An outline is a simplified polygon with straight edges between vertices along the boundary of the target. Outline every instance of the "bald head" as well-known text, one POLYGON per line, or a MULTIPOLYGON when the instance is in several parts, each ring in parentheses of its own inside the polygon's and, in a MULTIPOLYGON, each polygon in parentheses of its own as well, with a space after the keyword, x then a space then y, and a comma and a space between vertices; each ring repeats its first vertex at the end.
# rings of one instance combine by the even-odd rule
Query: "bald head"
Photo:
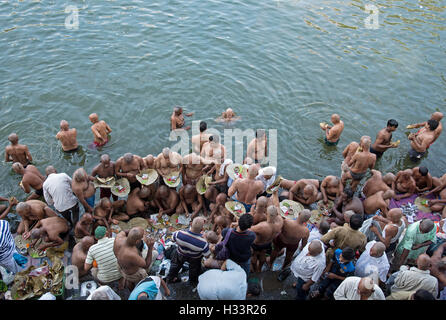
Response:
POLYGON ((101 158, 100 162, 104 164, 108 164, 110 162, 110 158, 108 154, 102 154, 100 160, 101 158))
POLYGON ((30 212, 31 207, 26 203, 24 202, 19 202, 16 206, 16 212, 21 215, 26 214, 29 212, 30 212))
POLYGON ((390 190, 385 191, 383 194, 383 199, 385 200, 389 199, 393 199, 395 197, 395 193, 394 191, 390 189, 390 190))
POLYGON ((163 148, 162 153, 165 158, 168 158, 170 153, 170 149, 167 147, 165 148, 163 148))
POLYGON ((149 197, 151 193, 151 189, 145 186, 144 186, 140 189, 139 193, 139 197, 141 198, 145 198, 149 197))
POLYGON ((13 144, 17 144, 19 139, 17 134, 16 133, 12 133, 8 136, 8 140, 13 144))
POLYGON ((73 179, 77 182, 82 182, 87 180, 87 173, 84 168, 80 168, 76 170, 73 175, 73 179))
POLYGON ((311 215, 311 211, 307 209, 305 209, 300 212, 300 213, 297 220, 298 220, 299 223, 304 223, 308 221, 310 219, 311 215))
POLYGON ((394 182, 396 178, 394 174, 392 173, 388 173, 382 177, 382 180, 388 185, 389 185, 394 182))
POLYGON ((60 129, 66 131, 69 129, 69 123, 65 120, 61 120, 60 125, 60 129))
POLYGON ((136 245, 137 242, 143 238, 144 232, 143 228, 139 227, 135 227, 131 229, 130 230, 127 237, 127 243, 130 245, 136 245))
POLYGON ((392 223, 396 223, 400 221, 403 215, 403 213, 402 209, 398 208, 394 208, 390 210, 389 210, 388 214, 387 214, 389 218, 392 222, 392 223))
POLYGON ((92 223, 93 221, 93 216, 89 213, 84 213, 82 216, 81 220, 86 221, 88 223, 92 223))
POLYGON ((314 240, 309 243, 308 251, 309 255, 314 256, 312 257, 319 255, 322 251, 322 246, 320 241, 318 240, 314 240))
POLYGON ((15 162, 14 164, 13 162, 12 168, 16 173, 20 174, 24 174, 25 170, 23 166, 20 162, 15 162))
POLYGON ((340 116, 338 114, 334 114, 331 116, 331 120, 333 124, 336 124, 340 122, 340 116))
POLYGON ((30 235, 31 239, 39 239, 41 236, 41 228, 35 228, 31 231, 30 235))
POLYGON ((361 147, 365 150, 369 150, 370 148, 370 146, 372 142, 370 136, 362 136, 360 142, 361 140, 361 147))
POLYGON ((49 165, 51 166, 47 166, 45 170, 45 172, 47 176, 53 173, 57 173, 56 169, 53 166, 49 165))
POLYGON ((262 196, 258 198, 256 202, 256 208, 264 208, 266 207, 268 202, 268 198, 264 196, 262 196))
POLYGON ((95 241, 94 237, 90 236, 87 236, 83 237, 81 241, 80 241, 82 249, 86 252, 87 252, 90 247, 95 243, 95 241))
POLYGON ((93 113, 89 115, 89 120, 93 123, 99 122, 98 121, 98 115, 95 113, 93 113))
POLYGON ((133 157, 134 157, 132 153, 127 153, 125 154, 124 154, 123 158, 125 162, 129 164, 133 161, 133 157))
POLYGON ((153 155, 150 154, 145 157, 145 161, 148 167, 149 165, 149 167, 153 166, 154 162, 155 159, 153 155))
POLYGON ((258 170, 259 170, 257 165, 253 164, 249 166, 248 173, 249 178, 254 179, 255 179, 255 178, 258 174, 258 170))
POLYGON ((191 231, 195 233, 200 233, 203 228, 204 224, 204 220, 205 221, 203 217, 196 217, 192 222, 191 227, 191 231))
POLYGON ((269 206, 268 206, 267 210, 267 214, 271 219, 275 218, 278 214, 278 211, 276 207, 277 206, 271 205, 269 206))
POLYGON ((434 227, 434 222, 432 220, 428 219, 423 219, 420 224, 420 231, 423 233, 427 233, 431 231, 434 227))
POLYGON ((358 290, 360 294, 361 295, 369 297, 373 294, 374 290, 374 283, 373 279, 369 277, 366 277, 361 279, 358 285, 358 290))
POLYGON ((227 195, 224 193, 219 193, 216 198, 216 202, 221 205, 225 204, 227 199, 227 195))
POLYGON ((344 220, 347 224, 348 223, 350 222, 350 218, 355 214, 355 212, 351 210, 347 210, 344 214, 344 220))
POLYGON ((432 120, 441 121, 443 117, 443 114, 440 112, 434 112, 431 117, 432 120))
POLYGON ((308 184, 304 187, 303 192, 303 193, 305 196, 309 196, 313 195, 315 191, 317 191, 316 187, 312 184, 308 184))
POLYGON ((370 256, 377 258, 381 257, 384 253, 386 249, 386 246, 381 242, 377 242, 371 247, 370 252, 370 256))
POLYGON ((431 258, 426 254, 423 254, 419 255, 416 261, 417 265, 417 268, 421 270, 428 270, 431 266, 431 258))

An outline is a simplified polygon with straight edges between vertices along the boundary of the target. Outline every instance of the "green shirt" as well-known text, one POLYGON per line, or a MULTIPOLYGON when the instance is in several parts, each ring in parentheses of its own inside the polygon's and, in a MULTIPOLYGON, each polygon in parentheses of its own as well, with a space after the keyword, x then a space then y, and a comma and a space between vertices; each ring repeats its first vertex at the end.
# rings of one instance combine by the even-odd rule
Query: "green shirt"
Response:
POLYGON ((421 221, 419 221, 409 225, 403 238, 398 245, 396 251, 397 255, 401 255, 404 249, 410 250, 407 259, 416 260, 419 255, 426 252, 428 245, 415 250, 412 249, 412 246, 416 244, 420 244, 424 242, 429 241, 436 242, 436 228, 434 227, 430 232, 426 233, 422 233, 420 230, 420 225, 421 221))

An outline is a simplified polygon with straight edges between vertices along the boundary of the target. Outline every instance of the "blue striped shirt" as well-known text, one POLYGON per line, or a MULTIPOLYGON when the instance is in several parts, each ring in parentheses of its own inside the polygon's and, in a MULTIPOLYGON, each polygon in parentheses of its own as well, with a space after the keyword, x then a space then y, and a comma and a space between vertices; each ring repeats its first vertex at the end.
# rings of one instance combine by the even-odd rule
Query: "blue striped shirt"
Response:
POLYGON ((15 249, 15 242, 10 231, 10 229, 9 222, 5 220, 0 220, 0 261, 7 260, 5 259, 10 259, 15 249))
POLYGON ((178 252, 188 257, 193 258, 199 258, 202 256, 206 257, 210 255, 209 245, 207 241, 203 238, 201 234, 194 233, 189 230, 178 230, 173 235, 173 241, 177 242, 178 248, 178 252))

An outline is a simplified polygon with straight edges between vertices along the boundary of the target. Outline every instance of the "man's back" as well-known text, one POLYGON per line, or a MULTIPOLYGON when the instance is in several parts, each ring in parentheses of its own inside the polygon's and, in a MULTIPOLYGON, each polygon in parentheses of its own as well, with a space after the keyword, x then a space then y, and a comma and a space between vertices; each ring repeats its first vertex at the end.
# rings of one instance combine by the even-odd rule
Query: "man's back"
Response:
POLYGON ((72 191, 71 184, 71 178, 65 173, 51 173, 47 178, 43 184, 44 194, 46 202, 50 205, 54 204, 57 211, 62 212, 72 207, 77 203, 77 199, 74 195, 72 191))
POLYGON ((429 270, 421 270, 415 267, 411 267, 409 270, 406 266, 403 266, 395 279, 394 285, 392 287, 392 298, 400 300, 401 299, 408 299, 411 293, 419 289, 423 289, 429 291, 435 296, 437 295, 438 291, 438 279, 431 275, 429 270))
POLYGON ((102 238, 95 244, 91 246, 87 254, 86 264, 92 264, 93 259, 97 261, 98 267, 98 279, 103 282, 107 283, 121 278, 120 272, 118 268, 117 259, 114 253, 113 248, 114 242, 114 238, 102 238))
POLYGON ((244 232, 238 232, 234 229, 226 228, 222 232, 222 240, 226 236, 226 232, 232 230, 231 234, 227 243, 227 247, 230 253, 230 259, 237 263, 242 263, 248 260, 251 256, 251 246, 254 241, 256 237, 255 233, 249 230, 245 230, 244 232))

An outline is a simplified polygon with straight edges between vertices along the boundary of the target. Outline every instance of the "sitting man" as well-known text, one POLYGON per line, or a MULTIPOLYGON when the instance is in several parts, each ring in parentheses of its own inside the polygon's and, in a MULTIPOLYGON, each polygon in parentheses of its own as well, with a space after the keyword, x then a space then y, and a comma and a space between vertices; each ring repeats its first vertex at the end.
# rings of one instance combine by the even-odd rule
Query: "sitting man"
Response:
POLYGON ((24 239, 28 239, 30 236, 30 231, 40 220, 51 217, 56 217, 57 215, 53 210, 49 208, 47 204, 39 200, 29 200, 27 201, 18 203, 16 207, 16 212, 22 219, 18 227, 17 232, 18 234, 22 234, 24 239))
POLYGON ((407 169, 397 173, 395 183, 395 191, 396 193, 395 200, 399 200, 404 198, 409 197, 415 193, 416 191, 416 183, 412 175, 413 173, 411 169, 407 169))
POLYGON ((379 212, 383 217, 387 217, 388 210, 391 198, 395 198, 395 194, 393 190, 387 190, 386 192, 380 191, 373 195, 365 199, 363 203, 364 209, 366 216, 365 218, 367 219, 371 217, 379 212))
POLYGON ((89 179, 87 173, 83 168, 78 168, 73 174, 72 184, 72 188, 73 192, 85 208, 85 212, 92 213, 94 208, 95 200, 95 190, 94 185, 89 179))
POLYGON ((118 234, 115 239, 113 250, 117 259, 118 265, 125 282, 125 286, 132 290, 134 289, 135 285, 148 276, 146 269, 151 265, 153 255, 151 253, 155 242, 153 238, 149 238, 148 233, 140 227, 135 227, 126 232, 123 231, 118 234), (140 251, 137 246, 142 240, 147 245, 148 249, 148 253, 145 260, 142 257, 140 251))
POLYGON ((427 167, 421 166, 423 167, 416 167, 412 169, 412 176, 415 181, 416 185, 416 189, 417 193, 421 193, 426 191, 430 191, 432 189, 433 185, 432 177, 429 172, 427 167))
POLYGON ((289 191, 289 195, 288 199, 293 201, 297 201, 305 205, 310 205, 317 201, 322 199, 322 194, 318 191, 319 181, 312 179, 302 179, 298 181, 294 185, 289 191))
POLYGON ((85 213, 79 220, 75 226, 74 230, 74 234, 75 242, 78 243, 85 237, 90 236, 94 235, 93 234, 94 219, 92 215, 88 213, 85 213))
POLYGON ((344 213, 350 210, 357 214, 364 215, 364 209, 362 201, 357 197, 355 197, 353 191, 347 187, 342 194, 340 198, 338 198, 333 207, 333 213, 335 214, 334 218, 330 218, 327 220, 329 223, 334 222, 340 226, 345 223, 344 217, 344 213))
POLYGON ((362 189, 362 195, 365 199, 366 198, 380 191, 384 192, 390 189, 394 189, 388 184, 392 185, 392 181, 394 183, 395 178, 393 174, 387 174, 383 177, 380 171, 376 170, 372 170, 370 171, 372 175, 365 183, 362 189))
POLYGON ((340 197, 344 189, 341 181, 338 177, 330 175, 323 179, 323 180, 320 186, 321 194, 322 192, 322 197, 324 204, 328 204, 328 199, 333 201, 340 197))
POLYGON ((54 247, 62 245, 64 242, 64 238, 67 236, 70 229, 68 222, 63 218, 57 216, 43 219, 39 221, 34 229, 31 233, 31 238, 33 241, 30 246, 34 247, 39 239, 42 239, 47 244, 41 244, 36 250, 43 251, 50 247, 54 247))
POLYGON ((22 164, 16 161, 12 166, 13 170, 18 174, 23 176, 20 184, 21 188, 26 192, 24 193, 30 193, 32 188, 35 190, 26 200, 38 199, 43 196, 43 185, 45 178, 39 171, 36 167, 30 164, 25 168, 24 168, 22 164))
MULTIPOLYGON (((91 173, 90 180, 94 180, 91 178, 98 177, 104 179, 112 177, 114 177, 115 173, 115 164, 114 162, 110 160, 110 158, 108 154, 103 154, 100 159, 100 163, 96 166, 93 169, 91 173)), ((112 197, 114 201, 118 200, 118 196, 114 195, 112 195, 111 190, 111 188, 102 188, 101 186, 100 191, 100 198, 108 198, 112 197)))
POLYGON ((207 160, 199 155, 195 154, 196 153, 192 153, 185 156, 182 160, 182 170, 181 170, 183 186, 189 184, 195 187, 200 177, 201 177, 206 166, 213 162, 207 160))
POLYGON ((163 214, 166 214, 170 216, 175 213, 178 206, 180 202, 180 197, 176 190, 172 188, 168 188, 166 185, 161 185, 156 192, 155 196, 154 201, 159 210, 158 216, 160 219, 163 214))
POLYGON ((123 211, 126 201, 122 200, 111 202, 109 198, 101 198, 97 205, 94 209, 94 217, 96 221, 95 228, 99 225, 104 226, 108 229, 110 224, 117 224, 121 221, 125 221, 129 220, 129 216, 123 211))
POLYGON ((191 211, 192 213, 191 220, 193 220, 202 209, 205 215, 207 216, 207 212, 202 195, 199 194, 194 186, 188 184, 182 186, 179 191, 180 203, 176 209, 176 214, 186 214, 186 217, 189 217, 191 211))
POLYGON ((355 256, 355 252, 351 247, 346 247, 343 249, 338 249, 334 251, 334 256, 328 263, 324 271, 323 278, 319 285, 318 289, 314 291, 314 294, 312 294, 312 298, 316 298, 323 294, 323 300, 333 300, 333 294, 342 282, 348 277, 354 275, 355 270, 355 266, 353 262, 355 256))
POLYGON ((211 213, 209 219, 213 225, 212 230, 220 234, 223 229, 231 225, 233 219, 233 215, 226 209, 225 204, 227 201, 227 197, 225 193, 220 193, 216 199, 216 203, 211 205, 211 213))
POLYGON ((141 188, 137 187, 131 191, 127 199, 126 208, 127 214, 130 218, 135 217, 141 217, 146 218, 150 204, 148 201, 144 201, 151 195, 151 189, 144 186, 141 188))
POLYGON ((84 236, 74 247, 72 253, 71 260, 71 264, 77 267, 78 269, 78 277, 81 278, 85 275, 88 274, 88 271, 84 269, 86 259, 89 248, 93 245, 94 245, 95 241, 93 236, 84 236))
MULTIPOLYGON (((160 154, 155 158, 154 164, 157 171, 160 176, 160 183, 164 185, 164 180, 161 178, 171 174, 174 172, 180 172, 182 165, 182 156, 177 153, 172 151, 168 148, 164 148, 160 154)), ((183 183, 184 185, 184 180, 183 183)))

